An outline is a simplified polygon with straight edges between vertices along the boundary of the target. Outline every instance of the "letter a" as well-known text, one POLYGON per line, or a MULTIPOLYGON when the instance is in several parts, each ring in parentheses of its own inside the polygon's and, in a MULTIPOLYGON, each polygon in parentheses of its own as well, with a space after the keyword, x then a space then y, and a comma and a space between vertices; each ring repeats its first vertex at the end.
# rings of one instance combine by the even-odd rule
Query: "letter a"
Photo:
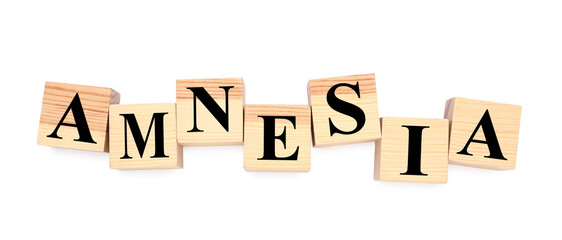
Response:
POLYGON ((484 156, 487 158, 492 158, 502 160, 507 160, 502 153, 494 127, 488 110, 487 109, 468 141, 463 149, 459 152, 457 154, 467 155, 472 156, 473 154, 468 153, 468 148, 472 142, 476 143, 487 144, 490 154, 489 156, 484 156), (481 126, 486 140, 475 140, 474 138, 481 126))
POLYGON ((57 133, 61 125, 62 126, 76 127, 79 135, 79 138, 73 140, 76 141, 97 144, 93 139, 90 132, 88 125, 80 99, 79 95, 77 92, 75 96, 69 106, 63 115, 53 132, 46 137, 53 138, 62 139, 62 137, 59 137, 57 133), (64 123, 64 119, 65 120, 70 110, 72 110, 75 122, 74 124, 70 123, 64 123))

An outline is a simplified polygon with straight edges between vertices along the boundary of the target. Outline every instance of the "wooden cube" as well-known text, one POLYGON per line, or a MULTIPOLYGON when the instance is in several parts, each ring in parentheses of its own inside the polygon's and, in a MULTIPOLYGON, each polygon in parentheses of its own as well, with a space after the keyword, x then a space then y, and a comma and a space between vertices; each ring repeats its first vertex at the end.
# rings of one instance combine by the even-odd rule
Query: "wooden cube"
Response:
POLYGON ((450 120, 450 135, 449 162, 453 164, 499 170, 515 169, 522 106, 505 104, 461 98, 457 98, 459 97, 448 100, 444 117, 450 120))
POLYGON ((37 142, 37 144, 57 147, 106 152, 109 150, 108 139, 108 114, 110 104, 118 104, 120 100, 119 93, 109 88, 50 82, 46 82, 44 91, 37 142))
POLYGON ((176 105, 173 103, 165 103, 161 104, 143 104, 121 105, 111 105, 109 114, 110 130, 110 167, 116 169, 154 169, 181 168, 183 165, 183 148, 177 143, 176 128, 176 105))
POLYGON ((243 115, 244 95, 243 80, 240 78, 231 78, 229 79, 203 79, 177 80, 176 85, 178 142, 183 145, 187 146, 192 145, 235 145, 242 144, 243 140, 243 115))
POLYGON ((381 135, 378 110, 376 86, 374 74, 366 74, 364 75, 358 75, 311 80, 308 85, 309 103, 312 109, 313 131, 313 143, 315 147, 373 141, 380 139, 381 135))
POLYGON ((442 119, 400 118, 381 118, 382 132, 382 138, 376 144, 375 171, 375 179, 383 181, 418 182, 425 183, 446 183, 448 172, 448 119, 442 119))
POLYGON ((305 172, 309 171, 311 163, 311 134, 310 107, 303 105, 246 105, 245 110, 244 149, 244 166, 247 171, 265 171, 288 172, 305 172))

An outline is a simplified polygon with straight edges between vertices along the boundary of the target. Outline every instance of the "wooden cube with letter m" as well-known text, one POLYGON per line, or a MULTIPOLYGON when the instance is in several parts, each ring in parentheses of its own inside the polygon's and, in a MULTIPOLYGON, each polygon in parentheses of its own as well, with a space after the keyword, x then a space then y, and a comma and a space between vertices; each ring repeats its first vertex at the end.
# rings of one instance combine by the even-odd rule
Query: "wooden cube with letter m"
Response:
POLYGON ((110 167, 116 169, 152 169, 181 168, 183 165, 183 148, 178 145, 176 137, 176 105, 173 103, 165 103, 163 104, 143 104, 121 105, 112 105, 110 108, 110 167))

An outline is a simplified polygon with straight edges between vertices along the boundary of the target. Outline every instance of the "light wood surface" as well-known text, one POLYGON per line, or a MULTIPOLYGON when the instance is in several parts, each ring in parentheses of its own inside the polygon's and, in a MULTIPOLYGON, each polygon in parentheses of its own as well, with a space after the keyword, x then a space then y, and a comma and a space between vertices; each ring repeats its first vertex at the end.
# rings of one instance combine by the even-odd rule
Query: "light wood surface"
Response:
POLYGON ((245 110, 244 161, 244 168, 248 171, 263 171, 286 172, 305 172, 309 171, 311 164, 311 134, 310 107, 306 105, 246 105, 245 110), (285 130, 286 138, 286 149, 280 140, 275 140, 275 152, 277 157, 287 157, 294 153, 298 146, 299 151, 297 160, 257 160, 263 156, 264 134, 264 119, 257 116, 296 116, 296 128, 290 121, 283 119, 279 119, 275 121, 275 135, 279 137, 285 130))
MULTIPOLYGON (((118 104, 120 100, 119 93, 109 88, 71 84, 52 82, 46 82, 44 92, 37 141, 38 144, 56 147, 95 151, 106 152, 109 150, 108 139, 108 113, 110 104, 118 104), (78 94, 92 138, 97 143, 92 143, 76 141, 74 140, 80 138, 76 127, 66 126, 61 126, 58 130, 57 135, 63 139, 47 137, 53 132, 76 95, 78 94)), ((66 123, 75 124, 73 112, 70 110, 63 122, 66 123)))
POLYGON ((120 105, 111 105, 109 121, 110 123, 110 167, 116 169, 154 169, 177 168, 182 168, 183 164, 183 148, 177 143, 176 132, 176 105, 173 103, 162 103, 160 104, 142 104, 120 105), (155 153, 155 137, 156 133, 154 125, 152 126, 144 152, 141 158, 139 151, 131 133, 130 124, 127 125, 127 142, 125 142, 125 118, 119 114, 134 114, 143 138, 146 139, 147 133, 154 113, 166 113, 163 118, 164 122, 164 152, 167 158, 151 158, 155 153), (125 144, 127 144, 128 154, 133 159, 121 159, 125 153, 125 144))
POLYGON ((448 172, 448 119, 442 119, 402 118, 390 118, 386 117, 381 119, 382 133, 382 138, 376 143, 375 166, 375 179, 383 181, 417 182, 424 183, 446 183, 448 172), (429 126, 422 131, 421 166, 421 172, 428 176, 416 175, 400 175, 408 170, 409 129, 402 125, 419 126, 429 126))
POLYGON ((244 87, 242 78, 229 78, 227 79, 199 79, 177 80, 176 85, 177 115, 177 120, 178 142, 184 146, 197 145, 241 145, 243 142, 243 116, 244 94, 244 87), (196 102, 197 114, 197 127, 204 132, 187 132, 193 129, 194 113, 194 93, 187 87, 203 87, 224 112, 226 109, 225 90, 220 86, 234 86, 228 92, 229 107, 228 111, 229 127, 228 131, 223 127, 198 98, 196 102))
POLYGON ((308 85, 309 101, 312 110, 313 128, 313 143, 315 147, 374 141, 378 140, 381 136, 379 118, 375 78, 375 74, 358 75, 310 80, 308 85), (335 93, 337 98, 357 106, 362 109, 366 117, 365 124, 362 129, 355 133, 347 135, 336 133, 330 136, 329 120, 330 118, 335 127, 343 131, 351 131, 355 129, 357 125, 357 121, 353 118, 347 115, 338 112, 328 105, 327 94, 330 88, 341 83, 345 83, 353 85, 359 84, 359 89, 360 97, 353 89, 344 86, 338 87, 335 93))
MULTIPOLYGON (((450 121, 450 133, 449 162, 452 164, 490 169, 503 170, 515 169, 517 153, 520 122, 522 107, 517 105, 513 105, 484 101, 456 97, 447 101, 445 115, 450 121), (488 109, 502 153, 507 160, 496 159, 492 158, 486 158, 490 153, 488 145, 479 143, 471 143, 467 151, 473 156, 458 154, 466 145, 486 111, 488 109)), ((486 140, 481 127, 473 139, 486 140)))

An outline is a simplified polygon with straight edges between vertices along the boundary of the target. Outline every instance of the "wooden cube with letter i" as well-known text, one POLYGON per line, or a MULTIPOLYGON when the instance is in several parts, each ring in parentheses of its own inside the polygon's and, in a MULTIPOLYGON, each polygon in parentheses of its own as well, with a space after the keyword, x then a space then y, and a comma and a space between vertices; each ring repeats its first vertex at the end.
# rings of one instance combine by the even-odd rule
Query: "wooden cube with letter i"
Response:
POLYGON ((303 172, 309 171, 311 164, 311 134, 310 107, 306 105, 246 105, 245 110, 244 149, 244 168, 249 171, 303 172))
POLYGON ((313 143, 315 147, 361 142, 376 141, 381 137, 380 129, 375 78, 374 74, 359 75, 310 80, 308 85, 309 99, 309 103, 312 109, 313 133, 313 143))
POLYGON ((181 168, 183 165, 183 148, 178 145, 176 135, 176 105, 173 103, 166 103, 162 104, 147 104, 113 105, 110 108, 110 167, 116 169, 154 169, 181 168))
POLYGON ((517 153, 520 122, 522 107, 517 105, 513 105, 484 101, 462 98, 452 98, 447 103, 445 117, 450 120, 450 133, 449 162, 453 164, 499 170, 504 170, 515 169, 517 153))
POLYGON ((375 170, 375 179, 383 181, 418 182, 425 183, 446 183, 448 172, 448 119, 442 119, 400 118, 386 118, 381 118, 382 138, 376 143, 375 170))
POLYGON ((37 144, 58 147, 105 152, 109 151, 108 136, 108 114, 110 104, 118 104, 120 100, 120 94, 109 88, 50 82, 46 82, 44 92, 38 135, 37 144))
POLYGON ((177 115, 177 120, 178 142, 183 145, 187 146, 192 145, 233 145, 242 144, 243 140, 243 111, 244 99, 243 80, 240 78, 230 78, 228 79, 199 79, 177 80, 176 85, 177 115))

